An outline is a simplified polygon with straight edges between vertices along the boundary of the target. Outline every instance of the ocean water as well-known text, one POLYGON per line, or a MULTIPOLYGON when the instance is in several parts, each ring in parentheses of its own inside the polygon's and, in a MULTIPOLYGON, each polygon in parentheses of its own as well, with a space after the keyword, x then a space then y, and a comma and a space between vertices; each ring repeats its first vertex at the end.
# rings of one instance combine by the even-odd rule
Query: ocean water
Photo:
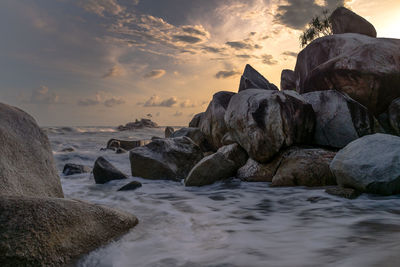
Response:
POLYGON ((131 177, 125 181, 115 181, 102 185, 96 185, 90 173, 65 177, 61 172, 65 163, 76 163, 92 166, 98 156, 103 156, 126 174, 130 173, 129 154, 116 154, 112 151, 99 151, 110 138, 131 139, 148 139, 154 136, 163 136, 164 129, 146 129, 133 132, 116 132, 113 127, 47 127, 46 130, 52 145, 65 196, 110 206, 136 215, 140 223, 128 233, 117 240, 84 256, 76 264, 80 266, 216 266, 400 266, 400 196, 382 197, 365 194, 355 200, 343 199, 326 194, 322 188, 287 187, 279 188, 270 188, 268 183, 247 183, 234 179, 198 188, 186 188, 180 182, 164 181, 154 181, 131 177), (117 189, 132 180, 140 181, 144 186, 134 191, 117 192, 117 189), (75 152, 60 152, 63 148, 73 147, 75 152))

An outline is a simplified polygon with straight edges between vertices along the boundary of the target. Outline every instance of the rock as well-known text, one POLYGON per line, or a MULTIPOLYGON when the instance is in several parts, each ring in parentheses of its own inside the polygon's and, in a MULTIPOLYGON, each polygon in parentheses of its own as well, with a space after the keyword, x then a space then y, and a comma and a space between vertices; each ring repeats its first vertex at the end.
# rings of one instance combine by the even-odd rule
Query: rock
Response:
POLYGON ((135 216, 98 205, 91 204, 81 201, 58 198, 43 198, 12 196, 0 196, 0 249, 1 247, 0 266, 65 266, 81 256, 123 234, 139 222, 135 216))
POLYGON ((155 140, 146 146, 138 147, 130 151, 130 159, 132 176, 140 177, 148 179, 162 179, 179 181, 185 178, 189 172, 198 161, 200 161, 203 156, 200 148, 188 137, 178 137, 176 138, 171 138, 155 140))
POLYGON ((145 145, 151 142, 151 140, 126 140, 114 139, 110 139, 107 143, 107 149, 117 150, 119 148, 123 149, 128 151, 136 147, 144 146, 145 145))
POLYGON ((400 137, 386 134, 375 134, 362 137, 352 142, 337 153, 330 165, 332 171, 336 177, 338 184, 343 187, 350 187, 362 192, 372 193, 386 195, 396 194, 400 193, 400 137))
POLYGON ((55 166, 52 152, 49 141, 46 135, 38 126, 36 122, 30 115, 19 109, 5 104, 0 103, 0 182, 0 195, 32 196, 55 197, 63 198, 63 193, 58 172, 55 166))
POLYGON ((103 157, 99 157, 95 162, 93 169, 93 173, 96 184, 103 184, 108 182, 112 180, 116 180, 125 179, 128 177, 120 171, 110 163, 104 158, 103 157))
POLYGON ((134 122, 127 123, 125 126, 123 125, 118 126, 117 129, 120 131, 134 130, 146 128, 158 128, 159 126, 154 122, 149 119, 143 119, 143 117, 140 121, 138 120, 137 120, 134 122))
POLYGON ((400 136, 400 98, 397 98, 391 103, 388 109, 388 117, 390 125, 394 132, 396 134, 400 136))
POLYGON ((259 163, 253 159, 249 158, 245 165, 238 169, 236 177, 243 181, 250 182, 271 182, 276 172, 281 161, 282 157, 278 155, 271 162, 263 164, 259 163))
POLYGON ((400 39, 378 38, 372 38, 364 35, 348 33, 322 37, 315 40, 299 53, 295 69, 296 78, 296 90, 301 94, 309 92, 327 90, 337 90, 347 94, 353 99, 363 105, 373 114, 377 116, 386 111, 389 105, 395 98, 400 97, 400 39))
POLYGON ((317 148, 291 148, 283 153, 279 166, 272 180, 271 186, 305 186, 310 187, 332 185, 336 185, 336 180, 330 169, 329 165, 334 157, 335 156, 335 152, 317 148))
POLYGON ((222 140, 227 131, 225 122, 224 117, 226 109, 227 108, 231 98, 236 93, 230 92, 222 91, 213 95, 213 98, 208 107, 206 111, 202 117, 199 127, 201 131, 205 134, 207 140, 212 147, 212 150, 215 151, 223 145, 222 140))
POLYGON ((278 89, 275 85, 271 83, 265 78, 249 64, 248 63, 245 67, 243 74, 241 77, 239 88, 239 92, 244 90, 251 89, 259 89, 274 90, 278 90, 278 89))
POLYGON ((382 131, 379 124, 372 114, 370 114, 366 108, 346 95, 334 90, 329 90, 327 91, 319 91, 307 93, 302 95, 306 101, 312 105, 316 115, 316 123, 314 135, 314 143, 318 145, 334 147, 335 148, 342 148, 352 141, 362 136, 382 131))
POLYGON ((126 149, 121 148, 117 148, 116 150, 116 154, 123 154, 129 152, 125 150, 126 149))
POLYGON ((395 135, 397 135, 395 131, 390 124, 389 117, 389 115, 387 111, 377 116, 377 119, 382 128, 383 128, 384 132, 385 133, 395 135))
POLYGON ((120 191, 129 191, 136 190, 136 189, 141 187, 142 185, 141 183, 136 181, 133 181, 125 185, 119 189, 117 190, 120 191))
POLYGON ((282 148, 291 146, 291 145, 311 142, 313 135, 315 119, 315 115, 311 105, 306 102, 300 95, 293 91, 280 91, 253 89, 248 89, 233 96, 225 113, 225 122, 233 139, 248 152, 249 157, 261 163, 271 160, 282 148))
POLYGON ((92 170, 92 168, 88 166, 81 165, 79 164, 67 163, 66 165, 65 163, 63 170, 63 174, 66 176, 85 173, 90 173, 92 170))
POLYGON ((204 115, 204 112, 203 112, 196 114, 189 123, 189 127, 193 127, 198 128, 200 125, 200 123, 204 115))
POLYGON ((282 69, 281 78, 280 89, 283 90, 296 90, 296 77, 294 71, 288 69, 284 69, 283 71, 282 69))
POLYGON ((201 132, 199 128, 195 128, 190 127, 186 128, 181 128, 181 129, 174 132, 170 137, 172 138, 185 136, 191 139, 194 143, 198 145, 202 151, 206 152, 212 150, 212 146, 209 144, 207 139, 203 132, 201 132))
POLYGON ((68 147, 64 148, 60 151, 63 152, 74 152, 75 150, 75 149, 71 147, 68 147))
POLYGON ((350 188, 345 188, 338 186, 334 186, 336 187, 330 187, 325 190, 326 193, 336 196, 349 199, 354 199, 358 197, 361 193, 358 191, 354 189, 350 188))
POLYGON ((196 164, 190 172, 185 180, 185 186, 199 186, 208 185, 213 183, 219 180, 223 180, 231 177, 235 175, 237 169, 244 165, 247 159, 247 153, 237 144, 233 144, 231 145, 222 147, 215 153, 202 159, 201 161, 196 164))
POLYGON ((332 26, 332 30, 333 34, 356 33, 366 35, 374 38, 378 35, 373 25, 365 19, 348 9, 344 7, 339 7, 335 10, 334 10, 329 18, 332 26))
POLYGON ((174 128, 170 127, 171 126, 167 126, 165 129, 165 138, 169 138, 174 132, 175 131, 174 128))

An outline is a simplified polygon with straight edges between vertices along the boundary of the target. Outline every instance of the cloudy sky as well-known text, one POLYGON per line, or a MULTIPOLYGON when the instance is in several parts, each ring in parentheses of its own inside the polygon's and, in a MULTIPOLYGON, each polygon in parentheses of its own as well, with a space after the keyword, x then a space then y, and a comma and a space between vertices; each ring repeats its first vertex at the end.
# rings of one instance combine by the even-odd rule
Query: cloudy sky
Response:
MULTIPOLYGON (((281 70, 285 68, 294 69, 296 55, 300 50, 298 38, 304 26, 314 14, 319 14, 324 8, 335 8, 338 0, 122 0, 0 0, 0 101, 20 107, 34 116, 41 125, 117 125, 152 114, 153 120, 162 125, 185 125, 194 114, 204 110, 214 93, 222 90, 237 91, 240 75, 246 63, 250 63, 270 81, 279 86, 281 70)), ((391 37, 400 38, 400 0, 349 0, 344 4, 373 23, 380 37, 391 37)))

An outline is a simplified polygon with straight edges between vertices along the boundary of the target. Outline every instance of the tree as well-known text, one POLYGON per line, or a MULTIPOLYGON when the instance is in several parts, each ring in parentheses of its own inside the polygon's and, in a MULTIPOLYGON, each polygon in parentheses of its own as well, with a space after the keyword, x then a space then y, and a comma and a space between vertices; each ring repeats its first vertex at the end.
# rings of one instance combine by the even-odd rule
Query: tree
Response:
POLYGON ((317 38, 333 34, 332 31, 332 27, 328 14, 328 10, 324 10, 321 17, 319 16, 313 17, 312 20, 308 23, 307 27, 300 37, 300 42, 301 48, 305 46, 310 42, 317 38))

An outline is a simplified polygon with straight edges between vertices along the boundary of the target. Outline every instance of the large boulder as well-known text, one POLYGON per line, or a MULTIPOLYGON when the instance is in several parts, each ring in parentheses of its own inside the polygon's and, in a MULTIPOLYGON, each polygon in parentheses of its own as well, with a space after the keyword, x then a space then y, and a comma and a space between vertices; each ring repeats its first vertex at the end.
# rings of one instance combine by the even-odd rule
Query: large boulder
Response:
POLYGON ((93 169, 93 174, 96 184, 103 184, 113 180, 117 180, 126 179, 128 175, 126 175, 120 171, 103 157, 98 157, 96 161, 95 162, 93 169))
POLYGON ((203 115, 204 117, 204 112, 203 112, 196 114, 189 123, 188 127, 194 127, 198 128, 200 126, 200 122, 201 122, 203 115))
POLYGON ((79 164, 68 163, 64 165, 63 172, 64 175, 67 176, 78 174, 86 173, 90 173, 92 170, 92 168, 88 166, 86 166, 79 164))
POLYGON ((365 136, 354 141, 338 152, 329 166, 336 177, 338 184, 343 187, 348 187, 356 189, 362 192, 373 193, 385 195, 397 194, 400 193, 400 137, 386 134, 376 134, 365 136))
POLYGON ((247 153, 237 144, 233 144, 221 147, 217 152, 204 158, 199 162, 195 165, 188 175, 185 180, 185 186, 199 186, 208 185, 213 183, 217 181, 226 179, 235 175, 238 168, 245 164, 247 159, 247 153))
POLYGON ((253 159, 259 162, 266 162, 273 158, 282 148, 290 146, 294 144, 307 143, 311 142, 313 136, 315 120, 315 115, 311 105, 306 102, 301 96, 294 91, 281 91, 252 89, 248 89, 233 96, 225 113, 225 121, 233 139, 242 147, 246 150, 249 156, 253 159))
POLYGON ((228 105, 232 96, 236 94, 232 92, 222 91, 213 95, 213 98, 203 116, 200 122, 199 126, 200 130, 204 133, 209 143, 214 151, 223 145, 222 140, 227 131, 227 130, 224 118, 225 112, 228 105))
POLYGON ((315 40, 299 53, 295 69, 296 79, 296 90, 301 94, 314 91, 330 90, 334 89, 347 94, 356 101, 367 107, 368 110, 376 116, 384 112, 395 98, 400 97, 400 39, 378 38, 372 38, 364 35, 348 33, 322 37, 315 40))
POLYGON ((285 69, 281 71, 281 78, 280 89, 283 90, 296 90, 296 78, 295 74, 293 70, 285 69))
POLYGON ((248 160, 245 165, 238 169, 236 177, 243 181, 250 182, 271 182, 277 170, 282 159, 281 155, 277 155, 272 161, 263 164, 256 161, 250 158, 248 160))
POLYGON ((189 138, 200 147, 202 151, 206 152, 212 150, 212 146, 209 144, 207 139, 203 132, 198 128, 189 127, 185 127, 176 131, 170 135, 170 138, 181 137, 185 136, 189 138))
POLYGON ((333 34, 356 33, 366 35, 374 38, 378 35, 373 25, 365 19, 352 11, 344 7, 339 7, 335 10, 334 10, 329 18, 332 26, 332 30, 333 34))
POLYGON ((244 90, 251 89, 259 89, 274 90, 278 90, 278 89, 275 85, 271 83, 265 78, 249 64, 247 64, 241 77, 239 88, 239 92, 244 90))
POLYGON ((91 204, 81 201, 58 198, 43 198, 12 196, 0 196, 0 266, 65 266, 81 256, 123 234, 136 225, 138 221, 135 216, 102 206, 91 204))
POLYGON ((155 140, 148 145, 136 148, 130 151, 130 159, 132 176, 140 177, 148 179, 162 179, 179 181, 185 178, 194 165, 202 159, 203 155, 200 147, 193 142, 189 137, 178 137, 177 138, 159 139, 155 140))
POLYGON ((55 166, 52 152, 49 141, 45 133, 40 129, 35 121, 30 115, 19 109, 5 104, 0 103, 0 142, 1 146, 0 153, 0 195, 4 195, 56 197, 63 197, 63 193, 57 170, 55 166))
POLYGON ((400 136, 400 98, 396 98, 391 104, 388 109, 388 117, 390 125, 394 132, 396 134, 400 136))
POLYGON ((314 143, 318 145, 327 146, 338 148, 342 148, 352 141, 362 136, 374 133, 381 130, 379 124, 372 114, 370 114, 366 108, 346 95, 334 90, 330 90, 326 91, 319 91, 307 93, 302 95, 306 101, 312 105, 316 115, 316 125, 314 135, 314 143))

